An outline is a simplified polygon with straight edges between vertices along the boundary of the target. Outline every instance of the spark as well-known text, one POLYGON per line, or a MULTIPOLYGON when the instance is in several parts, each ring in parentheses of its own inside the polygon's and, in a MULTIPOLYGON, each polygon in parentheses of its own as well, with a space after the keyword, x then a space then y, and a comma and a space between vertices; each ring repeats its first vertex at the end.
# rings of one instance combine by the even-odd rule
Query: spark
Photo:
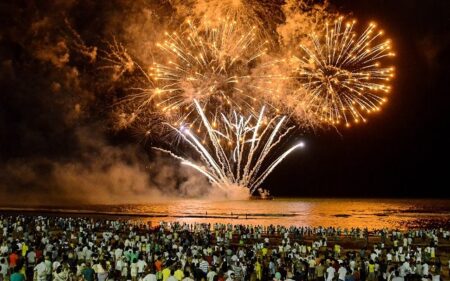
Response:
POLYGON ((355 21, 344 23, 344 18, 340 17, 332 25, 326 24, 323 34, 310 34, 311 46, 301 45, 302 55, 291 58, 297 66, 295 70, 298 79, 304 89, 311 93, 308 103, 315 105, 310 109, 318 115, 321 121, 333 125, 344 123, 348 128, 353 123, 366 122, 366 115, 380 110, 380 108, 387 100, 386 96, 391 90, 389 83, 394 76, 394 68, 382 66, 383 59, 396 55, 391 50, 391 41, 389 40, 379 43, 379 39, 384 33, 376 30, 376 25, 372 22, 361 35, 357 36, 354 30, 355 21))
POLYGON ((213 128, 202 107, 198 101, 194 100, 196 111, 207 131, 208 138, 207 142, 202 141, 195 132, 187 127, 183 126, 175 130, 182 136, 185 141, 199 156, 203 165, 197 164, 168 150, 154 148, 168 153, 180 160, 182 164, 193 168, 208 178, 211 183, 227 192, 228 189, 239 188, 247 190, 247 195, 253 194, 273 170, 290 154, 298 148, 304 147, 304 143, 300 142, 282 153, 271 162, 275 147, 279 147, 281 143, 294 127, 284 127, 286 116, 278 116, 268 119, 265 115, 265 108, 263 107, 256 118, 252 115, 245 117, 235 112, 230 118, 223 114, 221 116, 219 130, 213 128))
POLYGON ((151 72, 151 76, 156 86, 147 96, 143 103, 153 101, 161 112, 166 115, 169 122, 195 124, 200 121, 196 115, 193 100, 197 100, 202 106, 203 110, 215 120, 220 119, 220 112, 228 113, 234 111, 255 113, 255 108, 258 101, 256 97, 259 90, 265 88, 259 83, 254 83, 254 79, 267 80, 267 77, 258 77, 252 76, 252 70, 258 59, 265 54, 266 48, 264 43, 256 45, 254 28, 244 31, 236 28, 236 22, 223 19, 219 27, 212 27, 203 31, 199 29, 192 21, 188 21, 188 29, 180 34, 175 32, 166 34, 166 40, 158 45, 167 61, 162 60, 155 62, 151 72), (173 119, 173 115, 182 115, 181 119, 173 119))
POLYGON ((124 74, 128 73, 132 73, 138 66, 134 61, 123 45, 114 38, 113 38, 112 42, 107 42, 107 50, 103 51, 102 49, 100 58, 104 65, 98 68, 101 70, 110 70, 112 73, 111 77, 112 81, 116 81, 120 79, 124 74))

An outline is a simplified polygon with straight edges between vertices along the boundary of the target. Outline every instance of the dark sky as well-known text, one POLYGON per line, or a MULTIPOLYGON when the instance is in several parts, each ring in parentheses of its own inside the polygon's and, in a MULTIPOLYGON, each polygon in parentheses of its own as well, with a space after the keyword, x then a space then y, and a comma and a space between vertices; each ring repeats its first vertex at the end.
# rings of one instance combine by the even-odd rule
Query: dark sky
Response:
MULTIPOLYGON (((74 52, 74 48, 110 37, 113 32, 126 34, 130 30, 120 30, 120 24, 138 16, 141 8, 137 3, 153 9, 169 9, 149 1, 112 1, 108 4, 85 0, 62 1, 17 1, 0 4, 0 184, 1 204, 25 198, 31 200, 35 197, 71 202, 76 185, 95 182, 96 190, 104 189, 103 197, 110 192, 117 192, 118 196, 129 193, 119 188, 130 186, 136 196, 142 194, 128 178, 141 179, 152 162, 139 155, 144 153, 133 145, 135 140, 111 133, 104 119, 109 109, 100 107, 110 98, 107 94, 115 88, 91 78, 98 74, 95 67, 81 62, 87 60, 92 49, 74 52), (86 182, 76 179, 76 174, 91 179, 102 173, 102 179, 86 182), (74 26, 80 37, 68 27, 66 19, 74 26), (117 177, 113 176, 117 170, 130 172, 117 177), (108 157, 105 163, 98 160, 108 157), (72 172, 68 177, 66 169, 72 172)), ((296 152, 277 168, 264 184, 276 196, 345 197, 450 197, 449 180, 449 112, 450 20, 450 1, 372 0, 330 0, 333 8, 343 13, 351 13, 362 24, 374 19, 392 39, 395 51, 396 76, 391 97, 381 113, 372 116, 367 124, 346 129, 321 131, 298 138, 306 140, 306 149, 296 152)), ((166 183, 171 174, 167 172, 162 179, 151 179, 151 186, 166 183)), ((75 200, 83 200, 83 196, 76 196, 75 200)), ((164 15, 156 20, 164 22, 164 15)), ((178 186, 178 180, 169 185, 178 186)))

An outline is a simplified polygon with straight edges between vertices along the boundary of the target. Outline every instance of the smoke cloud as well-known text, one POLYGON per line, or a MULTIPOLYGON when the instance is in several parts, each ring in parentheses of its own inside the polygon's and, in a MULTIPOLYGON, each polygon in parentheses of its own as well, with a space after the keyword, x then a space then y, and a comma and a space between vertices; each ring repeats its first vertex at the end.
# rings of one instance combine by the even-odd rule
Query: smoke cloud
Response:
POLYGON ((294 11, 293 4, 283 7, 283 1, 225 1, 225 10, 222 1, 139 0, 135 1, 116 0, 104 2, 89 0, 27 1, 23 0, 1 4, 0 41, 0 132, 0 205, 47 205, 105 203, 140 203, 177 196, 182 197, 222 197, 223 193, 210 185, 203 176, 165 155, 152 152, 149 148, 152 144, 140 145, 127 132, 111 130, 111 105, 123 96, 123 92, 128 86, 121 77, 134 70, 134 66, 128 65, 124 68, 105 72, 104 50, 113 42, 118 42, 134 60, 145 66, 152 65, 157 42, 164 40, 164 31, 177 29, 189 17, 206 17, 216 14, 217 10, 226 11, 222 16, 235 15, 241 16, 240 10, 251 6, 255 19, 243 18, 253 25, 266 30, 261 36, 277 37, 277 25, 283 41, 286 33, 292 32, 291 23, 300 19, 297 12, 293 18, 287 10, 294 11))
POLYGON ((186 167, 182 166, 176 161, 163 155, 155 154, 150 160, 145 158, 146 152, 133 145, 127 145, 113 146, 107 143, 102 135, 91 131, 91 128, 82 128, 76 130, 76 134, 79 150, 77 159, 70 159, 66 161, 52 160, 40 157, 23 159, 17 158, 2 165, 2 172, 0 176, 0 187, 1 197, 0 204, 9 205, 48 205, 83 204, 134 203, 144 203, 176 197, 200 197, 215 198, 217 191, 204 178, 186 167))

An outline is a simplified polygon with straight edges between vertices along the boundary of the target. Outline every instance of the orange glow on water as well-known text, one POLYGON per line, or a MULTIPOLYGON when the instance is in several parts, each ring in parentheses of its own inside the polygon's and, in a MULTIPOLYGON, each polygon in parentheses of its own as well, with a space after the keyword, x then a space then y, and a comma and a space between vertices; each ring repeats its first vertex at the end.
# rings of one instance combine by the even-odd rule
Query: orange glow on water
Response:
POLYGON ((371 199, 287 199, 265 200, 233 201, 218 201, 196 200, 174 200, 169 203, 165 202, 142 205, 120 206, 121 212, 147 215, 143 220, 150 221, 155 224, 161 221, 175 221, 191 223, 222 223, 262 225, 307 226, 329 226, 345 228, 360 227, 366 227, 370 229, 424 227, 428 225, 445 223, 450 221, 450 200, 403 200, 371 199))

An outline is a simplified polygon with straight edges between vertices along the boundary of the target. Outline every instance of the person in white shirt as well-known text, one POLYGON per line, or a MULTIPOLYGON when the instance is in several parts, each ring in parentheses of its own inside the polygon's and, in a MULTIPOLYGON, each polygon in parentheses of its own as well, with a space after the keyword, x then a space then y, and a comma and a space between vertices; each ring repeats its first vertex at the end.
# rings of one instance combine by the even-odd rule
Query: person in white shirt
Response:
POLYGON ((7 246, 6 241, 3 241, 3 243, 0 248, 0 254, 3 255, 7 254, 9 250, 8 248, 8 244, 7 246))
POLYGON ((34 249, 30 248, 27 254, 26 253, 27 260, 29 265, 35 265, 36 263, 36 251, 35 253, 34 249))
POLYGON ((404 278, 399 276, 399 272, 397 271, 396 270, 395 275, 394 279, 393 277, 391 281, 404 281, 404 278))
POLYGON ((334 278, 336 270, 334 268, 330 263, 330 266, 327 268, 326 273, 327 273, 326 276, 326 281, 332 281, 334 278))
MULTIPOLYGON (((9 265, 6 259, 7 258, 1 257, 0 260, 0 276, 4 277, 3 278, 7 276, 9 267, 9 265)), ((3 280, 5 280, 4 278, 3 280)))
POLYGON ((386 255, 386 256, 388 262, 392 261, 392 255, 389 251, 386 255))
POLYGON ((117 248, 114 252, 116 262, 117 261, 121 258, 121 257, 123 253, 123 249, 119 248, 117 248))
POLYGON ((405 261, 402 265, 401 267, 403 267, 405 272, 405 274, 409 274, 411 271, 411 267, 408 261, 405 261))
POLYGON ((424 262, 423 264, 422 262, 422 272, 423 276, 427 276, 429 273, 429 266, 428 264, 424 262))
POLYGON ((136 281, 137 280, 138 270, 137 260, 138 259, 134 258, 130 266, 130 274, 132 278, 133 281, 136 281))
POLYGON ((342 281, 345 281, 345 277, 347 272, 347 269, 343 266, 341 265, 339 269, 338 270, 338 279, 342 281))
POLYGON ((141 256, 138 261, 137 263, 138 271, 138 276, 142 277, 144 273, 145 268, 147 267, 147 263, 146 262, 142 257, 143 256, 141 256))
POLYGON ((56 261, 53 262, 52 267, 53 271, 57 271, 55 270, 62 264, 60 262, 56 260, 56 261))
POLYGON ((208 273, 207 273, 206 277, 207 281, 212 281, 214 280, 214 276, 218 275, 217 274, 215 271, 215 267, 212 267, 208 273))
POLYGON ((157 278, 154 272, 150 271, 149 270, 145 276, 142 281, 157 281, 157 278))
POLYGON ((432 277, 432 281, 441 281, 441 279, 440 274, 433 274, 432 277))
POLYGON ((372 252, 370 256, 370 259, 373 261, 375 261, 377 257, 377 254, 374 252, 372 252))
POLYGON ((38 263, 34 268, 34 272, 36 272, 37 280, 38 281, 43 281, 47 280, 47 267, 45 263, 44 259, 41 258, 38 262, 38 263))

